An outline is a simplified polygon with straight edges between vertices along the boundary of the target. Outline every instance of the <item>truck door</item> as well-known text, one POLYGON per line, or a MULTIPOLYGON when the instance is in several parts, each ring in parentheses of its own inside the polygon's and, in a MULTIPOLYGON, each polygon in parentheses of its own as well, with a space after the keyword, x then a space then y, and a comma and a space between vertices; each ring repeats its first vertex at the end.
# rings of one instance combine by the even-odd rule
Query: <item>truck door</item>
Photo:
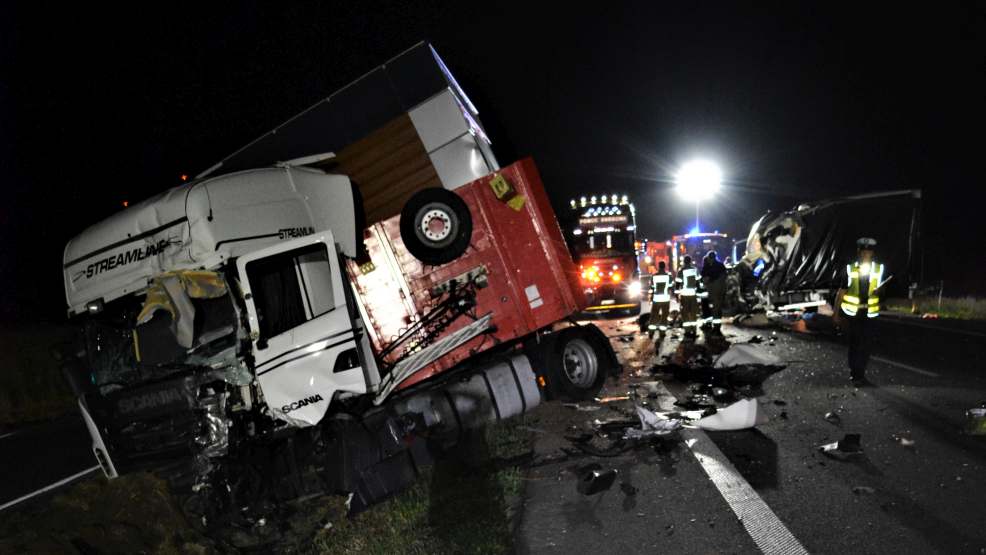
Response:
POLYGON ((345 278, 339 265, 332 232, 325 232, 281 243, 241 257, 236 262, 248 315, 257 379, 266 402, 274 416, 297 426, 308 426, 318 423, 323 417, 336 392, 366 393, 367 386, 357 352, 360 339, 347 310, 344 287, 345 278))

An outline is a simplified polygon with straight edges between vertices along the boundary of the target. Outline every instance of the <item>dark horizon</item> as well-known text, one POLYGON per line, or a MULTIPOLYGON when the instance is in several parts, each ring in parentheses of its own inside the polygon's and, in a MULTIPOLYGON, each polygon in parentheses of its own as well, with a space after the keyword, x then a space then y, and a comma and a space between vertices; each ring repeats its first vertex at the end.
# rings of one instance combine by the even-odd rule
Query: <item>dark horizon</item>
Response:
POLYGON ((23 6, 3 7, 3 67, 0 160, 9 184, 2 214, 4 236, 0 277, 6 293, 0 312, 3 321, 63 319, 61 253, 66 241, 99 219, 195 175, 273 127, 420 40, 431 41, 479 109, 501 165, 529 155, 536 160, 557 210, 581 194, 627 193, 637 206, 640 235, 659 240, 691 229, 695 208, 676 198, 669 183, 676 167, 695 155, 718 160, 726 177, 722 195, 702 206, 702 226, 742 237, 763 211, 787 209, 805 201, 873 191, 919 188, 924 191, 924 240, 927 280, 945 279, 945 294, 986 294, 979 272, 986 271, 986 256, 975 240, 985 234, 974 228, 986 195, 979 186, 980 133, 986 122, 986 9, 980 4, 962 4, 932 12, 870 8, 847 10, 782 5, 619 6, 601 13, 557 13, 549 8, 472 7, 429 2, 370 10, 365 5, 270 6, 252 4, 238 12, 169 6, 117 20, 115 11, 73 8, 45 14, 23 6))

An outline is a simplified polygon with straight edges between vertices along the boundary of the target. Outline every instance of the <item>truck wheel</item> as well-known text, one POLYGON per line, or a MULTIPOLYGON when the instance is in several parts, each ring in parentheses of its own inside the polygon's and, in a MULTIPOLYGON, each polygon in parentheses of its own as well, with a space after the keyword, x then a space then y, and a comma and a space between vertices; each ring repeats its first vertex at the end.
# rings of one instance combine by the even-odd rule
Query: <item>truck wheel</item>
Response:
POLYGON ((439 188, 428 188, 415 193, 408 201, 402 210, 400 218, 400 231, 401 237, 408 251, 419 260, 427 264, 436 265, 445 264, 460 257, 468 247, 471 239, 473 223, 468 207, 461 197, 453 192, 439 188))
POLYGON ((595 328, 588 326, 579 326, 565 329, 557 333, 553 341, 546 345, 548 351, 544 363, 548 380, 555 395, 565 400, 577 401, 595 398, 607 376, 613 373, 613 357, 610 345, 604 335, 595 328))

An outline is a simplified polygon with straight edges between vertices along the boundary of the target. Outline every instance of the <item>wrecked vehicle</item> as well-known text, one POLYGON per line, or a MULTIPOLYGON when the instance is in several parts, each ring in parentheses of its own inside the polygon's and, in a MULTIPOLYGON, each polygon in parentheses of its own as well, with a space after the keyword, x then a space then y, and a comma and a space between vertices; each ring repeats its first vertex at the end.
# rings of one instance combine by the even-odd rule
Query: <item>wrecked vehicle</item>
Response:
POLYGON ((213 530, 262 526, 277 503, 328 493, 350 494, 350 512, 358 512, 409 486, 432 457, 474 428, 529 411, 545 398, 592 399, 606 378, 620 369, 609 342, 596 327, 566 322, 585 307, 575 268, 533 161, 526 159, 501 169, 493 158, 471 106, 432 48, 422 44, 377 71, 391 71, 386 87, 406 83, 394 118, 373 129, 372 118, 352 118, 349 127, 330 135, 320 118, 357 115, 366 101, 360 86, 381 93, 374 73, 346 89, 352 96, 308 111, 214 167, 222 170, 136 204, 85 230, 65 247, 63 272, 69 315, 82 331, 82 350, 66 372, 93 440, 95 458, 109 479, 143 469, 166 475, 190 516, 213 530), (290 152, 301 156, 293 161, 246 169, 237 167, 290 152), (421 89, 429 77, 437 90, 421 89))
POLYGON ((736 286, 731 301, 738 305, 738 312, 752 312, 758 309, 785 311, 813 309, 832 302, 839 286, 838 275, 856 255, 856 240, 860 237, 873 237, 878 241, 877 256, 895 276, 887 286, 892 295, 906 296, 920 278, 920 190, 903 190, 854 196, 804 204, 781 214, 766 214, 754 223, 747 239, 745 253, 733 269, 736 286))

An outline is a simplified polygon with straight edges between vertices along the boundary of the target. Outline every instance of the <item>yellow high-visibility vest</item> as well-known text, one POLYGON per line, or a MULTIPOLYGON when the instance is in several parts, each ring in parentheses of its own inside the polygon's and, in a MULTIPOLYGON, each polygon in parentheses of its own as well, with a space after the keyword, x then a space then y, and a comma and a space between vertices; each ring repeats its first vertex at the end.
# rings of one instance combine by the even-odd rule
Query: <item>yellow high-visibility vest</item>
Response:
POLYGON ((670 302, 671 298, 670 292, 671 288, 671 284, 670 275, 666 273, 662 274, 656 274, 652 276, 652 302, 670 302))
POLYGON ((841 310, 849 316, 855 316, 861 307, 860 278, 869 275, 868 296, 866 308, 867 317, 873 318, 879 316, 880 304, 876 291, 881 282, 884 269, 883 265, 875 262, 867 263, 859 263, 858 261, 853 264, 847 265, 848 287, 841 304, 841 310))

